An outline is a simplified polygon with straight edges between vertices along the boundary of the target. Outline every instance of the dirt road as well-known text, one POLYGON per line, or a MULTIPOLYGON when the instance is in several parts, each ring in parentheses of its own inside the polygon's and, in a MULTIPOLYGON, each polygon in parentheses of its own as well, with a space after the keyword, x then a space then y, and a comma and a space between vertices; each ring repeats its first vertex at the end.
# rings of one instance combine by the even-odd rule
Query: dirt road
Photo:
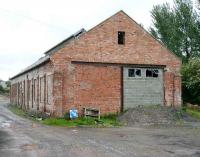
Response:
POLYGON ((7 109, 8 100, 0 95, 0 156, 3 157, 188 157, 200 157, 200 127, 160 128, 128 128, 126 127, 118 128, 65 128, 44 126, 23 118, 16 116, 7 109))

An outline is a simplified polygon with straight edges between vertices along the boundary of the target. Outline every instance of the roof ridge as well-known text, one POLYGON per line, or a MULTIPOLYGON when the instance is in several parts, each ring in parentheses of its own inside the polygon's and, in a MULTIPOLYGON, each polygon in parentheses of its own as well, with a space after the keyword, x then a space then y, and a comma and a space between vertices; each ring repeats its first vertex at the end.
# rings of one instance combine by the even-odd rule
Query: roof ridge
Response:
POLYGON ((60 48, 59 47, 73 39, 77 38, 83 33, 87 31, 83 28, 80 29, 80 30, 71 35, 67 38, 62 41, 56 45, 54 46, 43 54, 47 54, 45 55, 50 54, 51 55, 53 50, 54 52, 56 48, 60 48))

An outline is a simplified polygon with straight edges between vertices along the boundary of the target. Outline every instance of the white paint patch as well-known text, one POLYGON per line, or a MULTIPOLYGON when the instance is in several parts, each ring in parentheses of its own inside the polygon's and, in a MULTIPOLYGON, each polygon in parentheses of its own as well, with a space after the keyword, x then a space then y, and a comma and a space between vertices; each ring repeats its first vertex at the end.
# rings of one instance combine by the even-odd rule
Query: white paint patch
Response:
POLYGON ((73 133, 77 134, 78 132, 78 130, 72 130, 73 133))
POLYGON ((11 121, 6 121, 2 123, 1 122, 1 127, 6 128, 10 127, 11 125, 11 121))

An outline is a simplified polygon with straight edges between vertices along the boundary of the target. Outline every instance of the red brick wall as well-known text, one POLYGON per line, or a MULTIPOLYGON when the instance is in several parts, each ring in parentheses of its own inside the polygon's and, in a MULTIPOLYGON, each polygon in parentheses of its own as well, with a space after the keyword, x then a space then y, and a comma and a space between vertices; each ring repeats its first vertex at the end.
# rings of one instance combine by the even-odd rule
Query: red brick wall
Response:
POLYGON ((181 76, 175 76, 174 79, 174 105, 176 106, 180 106, 182 103, 182 87, 181 80, 181 76))
MULTIPOLYGON (((54 70, 63 72, 64 81, 63 90, 63 104, 65 109, 69 106, 77 105, 75 103, 77 91, 75 91, 73 82, 77 78, 72 74, 76 71, 72 64, 71 66, 71 61, 78 61, 99 62, 114 63, 135 64, 166 65, 164 77, 165 95, 165 105, 181 105, 181 90, 180 92, 181 79, 175 80, 173 79, 180 75, 181 62, 173 53, 168 50, 145 31, 131 19, 127 15, 122 12, 120 12, 95 27, 87 32, 77 39, 70 42, 51 57, 51 58, 54 63, 54 70), (117 37, 118 31, 125 31, 126 34, 125 39, 125 45, 118 45, 117 41, 117 37)), ((98 101, 94 102, 93 100, 94 105, 98 103, 98 101)))
POLYGON ((165 96, 165 102, 166 106, 173 106, 174 102, 174 93, 173 95, 174 91, 174 79, 173 81, 174 77, 174 74, 169 72, 164 72, 164 80, 165 96))
POLYGON ((55 72, 53 75, 53 107, 52 112, 54 116, 59 116, 59 117, 63 115, 65 112, 63 110, 63 85, 64 87, 63 80, 63 74, 58 72, 55 72))
POLYGON ((180 106, 182 104, 181 93, 181 77, 173 73, 169 72, 165 72, 164 75, 164 79, 165 95, 165 102, 166 106, 180 106))
POLYGON ((172 72, 179 73, 181 62, 173 53, 168 50, 157 41, 126 15, 122 12, 119 13, 100 24, 94 28, 90 30, 80 37, 72 41, 65 46, 52 56, 52 59, 55 64, 57 71, 65 64, 67 60, 69 61, 73 60, 95 62, 109 62, 114 63, 137 64, 147 64, 166 65, 168 69, 172 72), (118 45, 117 40, 118 31, 125 31, 126 35, 125 40, 125 45, 118 45))
POLYGON ((75 67, 74 93, 74 101, 72 106, 70 106, 66 104, 66 111, 70 109, 70 107, 74 107, 80 110, 78 111, 81 112, 83 108, 83 107, 87 107, 98 108, 100 109, 101 114, 116 112, 120 112, 121 106, 121 71, 120 67, 112 66, 87 65, 76 64, 75 67))
POLYGON ((12 103, 16 105, 17 103, 17 88, 18 84, 16 83, 14 84, 12 84, 10 91, 10 98, 11 102, 14 102, 12 103))

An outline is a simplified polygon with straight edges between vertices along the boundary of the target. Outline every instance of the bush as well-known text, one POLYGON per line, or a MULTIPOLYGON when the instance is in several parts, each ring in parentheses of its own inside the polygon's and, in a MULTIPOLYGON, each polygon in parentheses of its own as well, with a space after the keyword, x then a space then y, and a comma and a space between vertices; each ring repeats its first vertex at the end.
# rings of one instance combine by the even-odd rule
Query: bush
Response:
POLYGON ((6 81, 6 84, 9 89, 11 85, 11 82, 10 81, 6 81))
POLYGON ((0 94, 8 94, 9 92, 9 88, 3 88, 2 84, 1 86, 0 84, 0 94))
POLYGON ((118 115, 119 114, 113 113, 108 113, 110 114, 106 114, 100 117, 106 119, 111 119, 115 120, 118 115))
POLYGON ((194 59, 190 59, 188 63, 184 65, 183 66, 181 71, 182 75, 182 79, 183 95, 183 101, 185 102, 189 102, 195 104, 199 104, 200 106, 200 58, 192 58, 194 59))
POLYGON ((70 119, 70 115, 69 112, 66 112, 64 116, 64 119, 69 120, 70 119))
POLYGON ((4 93, 4 89, 0 84, 0 92, 3 93, 4 93))

